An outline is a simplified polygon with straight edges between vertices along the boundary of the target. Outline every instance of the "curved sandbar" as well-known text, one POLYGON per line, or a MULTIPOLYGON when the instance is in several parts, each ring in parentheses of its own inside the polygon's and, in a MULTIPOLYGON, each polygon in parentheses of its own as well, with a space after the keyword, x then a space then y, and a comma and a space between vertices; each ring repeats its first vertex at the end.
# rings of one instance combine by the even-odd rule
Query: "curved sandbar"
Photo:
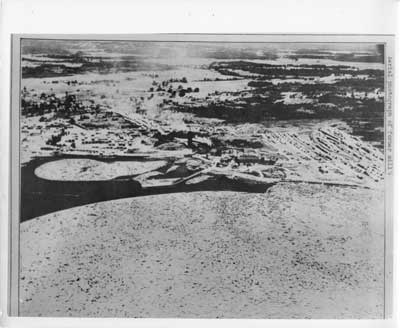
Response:
POLYGON ((194 317, 210 317, 297 318, 307 316, 311 318, 381 318, 383 311, 383 194, 371 190, 305 185, 276 185, 266 194, 253 194, 222 191, 167 194, 102 202, 45 215, 21 224, 21 259, 20 314, 24 316, 34 315, 51 316, 194 317))
POLYGON ((120 161, 104 162, 92 159, 82 158, 67 158, 45 163, 35 169, 35 175, 41 178, 49 180, 68 181, 92 181, 109 180, 121 176, 136 175, 159 169, 167 164, 167 162, 162 160, 152 161, 120 161))

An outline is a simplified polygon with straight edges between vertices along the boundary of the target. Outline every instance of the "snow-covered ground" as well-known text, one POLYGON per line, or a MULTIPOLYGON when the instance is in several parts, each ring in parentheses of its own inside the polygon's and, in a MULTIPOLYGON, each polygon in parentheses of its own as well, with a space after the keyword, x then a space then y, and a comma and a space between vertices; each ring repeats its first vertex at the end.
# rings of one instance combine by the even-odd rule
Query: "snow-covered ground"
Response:
MULTIPOLYGON (((164 101, 170 100, 180 104, 199 104, 222 100, 236 100, 234 93, 251 91, 247 79, 231 79, 206 67, 216 59, 177 57, 166 59, 146 59, 150 62, 174 66, 170 70, 103 74, 90 73, 65 77, 23 79, 22 84, 31 94, 52 93, 61 98, 68 92, 83 101, 93 101, 105 110, 120 114, 139 128, 119 128, 111 125, 86 129, 81 121, 49 117, 23 117, 21 121, 21 164, 36 156, 52 155, 55 148, 61 153, 108 155, 144 154, 153 160, 149 162, 119 161, 106 163, 90 159, 64 159, 47 163, 37 168, 34 174, 48 180, 107 180, 123 175, 137 175, 143 186, 150 186, 157 170, 166 164, 166 158, 175 160, 174 170, 180 165, 198 169, 202 161, 193 164, 195 151, 179 140, 156 146, 152 133, 138 133, 144 127, 182 131, 201 131, 228 144, 233 141, 262 142, 259 152, 277 158, 276 167, 285 173, 285 181, 274 186, 264 194, 224 192, 201 192, 157 195, 97 203, 53 213, 21 223, 20 315, 79 316, 295 318, 381 318, 383 313, 383 263, 384 217, 383 184, 384 161, 382 152, 351 134, 351 129, 342 122, 274 122, 268 127, 262 124, 221 125, 221 121, 203 118, 169 109, 164 101), (170 82, 166 88, 199 88, 198 92, 191 92, 171 98, 167 91, 155 91, 164 81, 184 79, 188 82, 170 82), (301 181, 325 183, 349 183, 372 189, 306 184, 301 181), (65 130, 60 142, 64 146, 54 147, 45 143, 61 130, 65 130)), ((382 64, 303 59, 296 61, 281 56, 278 61, 247 60, 260 63, 346 65, 351 67, 384 69, 382 64)), ((331 83, 350 77, 344 74, 318 78, 272 79, 271 83, 331 83)), ((313 102, 299 93, 282 93, 284 104, 297 104, 313 102)), ((366 96, 372 98, 380 95, 379 90, 366 96)), ((268 166, 257 165, 260 171, 268 166)), ((364 96, 355 92, 355 98, 364 96)))
POLYGON ((21 223, 20 316, 54 316, 234 318, 382 318, 384 297, 383 279, 384 233, 384 209, 383 194, 377 191, 338 187, 282 184, 274 186, 266 194, 256 194, 225 192, 200 192, 151 196, 98 203, 54 213, 21 223))
POLYGON ((107 180, 126 175, 137 175, 158 169, 166 164, 166 161, 147 161, 143 162, 123 161, 116 161, 109 163, 88 159, 64 159, 60 160, 49 162, 38 167, 35 171, 36 176, 47 180, 76 181, 86 181, 107 180))

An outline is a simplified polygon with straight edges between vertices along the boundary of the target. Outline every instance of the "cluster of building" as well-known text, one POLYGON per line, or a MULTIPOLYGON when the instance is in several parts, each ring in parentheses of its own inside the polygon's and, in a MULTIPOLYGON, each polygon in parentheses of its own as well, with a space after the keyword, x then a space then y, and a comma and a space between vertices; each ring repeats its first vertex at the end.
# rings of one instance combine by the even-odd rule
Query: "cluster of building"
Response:
MULTIPOLYGON (((22 142, 28 143, 33 140, 42 147, 34 150, 36 155, 46 155, 50 152, 58 152, 70 154, 86 154, 102 156, 126 155, 148 151, 155 153, 161 151, 160 144, 167 143, 182 144, 182 147, 193 153, 202 154, 206 164, 209 159, 216 167, 237 170, 241 172, 257 172, 261 177, 300 178, 306 180, 332 181, 350 179, 357 181, 380 181, 383 177, 383 171, 380 164, 384 161, 381 152, 363 141, 333 128, 314 129, 311 133, 302 135, 286 131, 282 132, 267 131, 258 135, 243 135, 243 144, 248 146, 234 146, 222 141, 225 136, 235 136, 235 131, 228 125, 186 123, 187 131, 172 131, 163 127, 163 123, 148 119, 145 114, 132 117, 126 117, 100 107, 93 102, 85 102, 77 99, 75 95, 66 93, 64 97, 42 94, 37 99, 24 89, 26 99, 30 99, 30 103, 25 103, 23 110, 30 112, 35 101, 44 112, 39 115, 25 115, 21 129, 23 137, 22 142), (250 146, 254 137, 261 147, 250 146), (187 137, 187 142, 181 139, 187 137), (60 111, 65 114, 59 116, 60 111)), ((168 88, 173 81, 164 81, 154 87, 168 88)), ((136 98, 131 100, 140 108, 144 99, 136 98)), ((28 152, 35 147, 24 147, 28 152)))

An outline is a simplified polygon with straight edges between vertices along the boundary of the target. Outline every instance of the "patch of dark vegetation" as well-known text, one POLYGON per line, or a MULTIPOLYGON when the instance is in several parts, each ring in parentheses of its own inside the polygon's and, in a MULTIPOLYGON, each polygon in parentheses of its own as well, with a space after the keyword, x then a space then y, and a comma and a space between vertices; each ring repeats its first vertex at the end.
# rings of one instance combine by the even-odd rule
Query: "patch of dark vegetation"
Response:
POLYGON ((232 147, 239 148, 251 148, 255 149, 264 147, 265 146, 264 143, 263 143, 259 141, 253 141, 246 139, 234 139, 232 140, 227 140, 225 141, 225 145, 232 147))
POLYGON ((102 110, 99 104, 95 104, 94 101, 83 102, 83 101, 77 98, 77 95, 66 92, 64 96, 58 96, 54 93, 49 93, 33 94, 24 87, 22 91, 21 102, 21 114, 28 117, 31 116, 42 116, 49 113, 56 113, 58 117, 63 117, 67 118, 71 115, 88 113, 89 112, 98 113, 102 110))
MULTIPOLYGON (((215 70, 224 75, 239 76, 245 77, 245 74, 240 74, 234 71, 237 70, 244 71, 253 74, 257 74, 262 75, 257 79, 286 78, 295 78, 311 76, 326 77, 324 76, 348 74, 355 76, 360 74, 373 75, 383 74, 383 70, 369 69, 365 69, 361 70, 356 68, 342 65, 329 66, 323 65, 306 65, 308 64, 296 65, 288 64, 284 65, 280 64, 276 65, 263 63, 257 63, 240 60, 238 61, 220 62, 214 62, 210 64, 210 69, 215 70)), ((254 76, 250 75, 248 76, 254 78, 254 76)))
POLYGON ((231 123, 254 123, 262 121, 315 119, 341 119, 347 122, 354 130, 354 134, 362 136, 365 140, 383 142, 383 118, 384 106, 382 94, 384 87, 384 71, 376 69, 362 69, 341 65, 332 66, 320 65, 275 65, 249 62, 243 61, 215 62, 211 64, 210 68, 228 76, 252 78, 248 85, 252 90, 246 90, 247 95, 242 96, 243 92, 232 92, 228 94, 237 98, 233 100, 211 102, 207 105, 195 107, 176 106, 176 110, 190 112, 204 117, 221 119, 231 123), (283 93, 286 92, 294 93, 307 101, 289 104, 283 101, 283 93), (325 83, 318 78, 332 76, 347 77, 338 79, 332 83, 325 83), (271 80, 277 78, 282 79, 282 83, 272 83, 271 80), (305 80, 305 83, 287 80, 293 78, 305 80), (258 76, 247 76, 246 72, 258 76))
POLYGON ((347 122, 354 130, 354 134, 361 136, 366 140, 371 141, 377 141, 381 142, 383 139, 383 134, 382 130, 383 124, 384 103, 375 99, 365 99, 361 100, 356 98, 339 96, 333 92, 322 94, 315 103, 293 104, 285 104, 282 102, 275 102, 279 99, 276 93, 270 93, 269 97, 264 98, 258 95, 241 99, 241 104, 239 105, 233 101, 228 101, 198 107, 179 105, 174 108, 179 111, 189 112, 201 117, 214 118, 222 119, 229 123, 257 123, 265 121, 293 120, 308 119, 341 119, 347 122), (368 122, 360 126, 360 122, 368 122))

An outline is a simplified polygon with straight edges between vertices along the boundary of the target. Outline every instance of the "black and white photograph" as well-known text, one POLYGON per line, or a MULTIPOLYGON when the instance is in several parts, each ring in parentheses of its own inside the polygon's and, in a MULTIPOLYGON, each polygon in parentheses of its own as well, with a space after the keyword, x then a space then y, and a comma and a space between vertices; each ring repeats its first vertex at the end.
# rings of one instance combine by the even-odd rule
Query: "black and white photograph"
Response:
POLYGON ((234 36, 173 36, 158 39, 151 35, 138 37, 61 36, 55 37, 21 35, 13 39, 13 70, 19 74, 13 80, 13 213, 12 292, 15 314, 28 317, 209 318, 288 319, 383 319, 387 311, 388 245, 386 237, 388 196, 387 137, 385 107, 388 100, 387 79, 391 63, 386 40, 322 38, 320 42, 306 36, 287 38, 250 38, 246 34, 234 36))

